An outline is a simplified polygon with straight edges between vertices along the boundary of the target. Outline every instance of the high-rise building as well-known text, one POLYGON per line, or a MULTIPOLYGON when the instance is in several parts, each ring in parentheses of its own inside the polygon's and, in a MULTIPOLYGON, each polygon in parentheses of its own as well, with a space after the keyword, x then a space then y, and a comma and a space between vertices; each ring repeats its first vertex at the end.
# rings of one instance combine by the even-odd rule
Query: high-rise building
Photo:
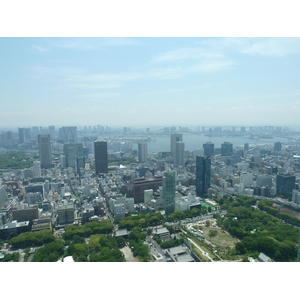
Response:
POLYGON ((211 160, 209 157, 197 156, 196 157, 196 192, 197 196, 202 196, 207 194, 207 190, 210 188, 211 168, 211 160))
POLYGON ((282 150, 282 146, 281 142, 275 142, 274 145, 274 151, 277 152, 281 151, 282 150))
POLYGON ((210 142, 205 142, 207 143, 203 144, 204 152, 204 156, 212 157, 214 154, 214 144, 210 142))
POLYGON ((221 144, 221 156, 232 156, 233 152, 233 144, 229 142, 223 142, 225 143, 221 144))
POLYGON ((147 143, 141 142, 143 143, 138 143, 138 157, 139 163, 143 163, 147 162, 147 143))
POLYGON ((73 205, 61 205, 63 206, 59 206, 57 210, 57 219, 56 221, 58 225, 72 224, 74 221, 74 209, 73 205))
POLYGON ((51 125, 53 126, 49 126, 48 128, 48 132, 50 135, 50 139, 53 140, 55 139, 55 126, 51 125))
POLYGON ((297 258, 297 262, 300 262, 300 233, 299 231, 298 244, 297 258))
POLYGON ((183 133, 171 133, 170 138, 171 136, 171 141, 170 148, 172 157, 173 156, 175 156, 175 143, 177 142, 181 142, 183 141, 182 134, 183 133))
POLYGON ((63 154, 65 157, 65 166, 66 168, 71 167, 77 171, 77 173, 80 169, 85 167, 84 152, 82 143, 65 143, 63 149, 63 154))
POLYGON ((19 142, 20 144, 24 143, 25 139, 25 128, 18 128, 19 142))
POLYGON ((69 126, 67 127, 63 127, 59 129, 59 136, 61 140, 65 143, 77 143, 77 127, 75 126, 69 126))
POLYGON ((39 134, 38 137, 39 155, 41 164, 41 168, 45 169, 52 168, 51 148, 50 135, 48 134, 39 134))
POLYGON ((163 205, 165 212, 166 215, 173 213, 175 209, 175 172, 173 171, 169 171, 168 173, 167 171, 163 177, 162 182, 163 186, 162 187, 162 193, 163 205))
POLYGON ((249 149, 249 143, 244 143, 244 151, 248 151, 249 149))
POLYGON ((33 173, 34 177, 40 177, 41 175, 41 162, 39 161, 34 161, 33 164, 33 173))
POLYGON ((104 173, 108 173, 108 161, 107 146, 107 142, 103 141, 96 141, 95 143, 94 141, 94 145, 95 165, 95 170, 96 174, 104 173))
POLYGON ((185 150, 185 146, 184 142, 180 141, 175 143, 175 165, 178 166, 184 166, 184 158, 185 150))
POLYGON ((281 195, 286 196, 292 195, 293 189, 295 189, 295 181, 296 177, 294 176, 282 174, 278 175, 277 174, 276 186, 277 190, 277 194, 281 195))

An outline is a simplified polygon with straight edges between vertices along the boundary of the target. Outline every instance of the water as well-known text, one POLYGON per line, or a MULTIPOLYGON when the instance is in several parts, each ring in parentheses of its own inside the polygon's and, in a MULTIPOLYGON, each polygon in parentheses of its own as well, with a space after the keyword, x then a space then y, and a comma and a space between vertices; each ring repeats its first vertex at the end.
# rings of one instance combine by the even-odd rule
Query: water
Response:
MULTIPOLYGON (((191 134, 183 135, 183 141, 185 144, 185 151, 202 150, 203 148, 203 143, 210 142, 214 143, 214 148, 221 148, 221 144, 225 142, 230 142, 233 144, 233 148, 240 146, 244 146, 245 143, 249 143, 250 148, 251 145, 268 144, 272 145, 277 141, 285 142, 287 140, 284 138, 257 139, 252 139, 245 137, 210 137, 202 135, 189 135, 191 134)), ((170 151, 170 137, 156 137, 154 142, 154 137, 152 137, 152 141, 148 142, 148 154, 160 152, 170 151)))

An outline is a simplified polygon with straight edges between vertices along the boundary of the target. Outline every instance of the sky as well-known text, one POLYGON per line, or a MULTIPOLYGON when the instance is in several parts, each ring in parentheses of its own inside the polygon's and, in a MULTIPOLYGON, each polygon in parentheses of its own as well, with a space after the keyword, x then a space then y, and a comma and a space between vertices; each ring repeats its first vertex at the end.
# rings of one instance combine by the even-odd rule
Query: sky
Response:
POLYGON ((1 101, 0 120, 0 128, 58 125, 63 126, 93 126, 99 124, 105 126, 253 126, 295 126, 299 125, 300 105, 300 38, 288 37, 257 38, 253 37, 219 37, 101 37, 69 37, 0 37, 1 66, 0 71, 0 97, 1 101))

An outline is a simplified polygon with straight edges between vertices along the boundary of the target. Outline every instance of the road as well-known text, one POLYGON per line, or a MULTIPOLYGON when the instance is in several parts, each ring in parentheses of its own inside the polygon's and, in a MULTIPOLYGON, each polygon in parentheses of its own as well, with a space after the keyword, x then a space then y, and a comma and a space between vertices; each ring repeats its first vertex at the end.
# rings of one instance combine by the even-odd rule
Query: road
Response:
POLYGON ((132 252, 130 248, 130 246, 129 248, 126 244, 126 246, 120 249, 120 250, 124 255, 127 263, 128 262, 138 262, 138 260, 134 257, 132 252))
POLYGON ((215 261, 210 257, 208 253, 206 252, 200 247, 192 240, 189 238, 188 237, 188 241, 191 243, 201 251, 203 256, 207 257, 211 262, 215 261))

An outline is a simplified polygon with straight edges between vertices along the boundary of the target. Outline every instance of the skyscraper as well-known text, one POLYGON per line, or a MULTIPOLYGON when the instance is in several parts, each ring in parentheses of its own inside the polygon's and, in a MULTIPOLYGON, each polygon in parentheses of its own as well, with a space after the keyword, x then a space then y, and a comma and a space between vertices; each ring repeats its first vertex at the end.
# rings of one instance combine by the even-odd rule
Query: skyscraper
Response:
POLYGON ((209 157, 197 156, 196 157, 196 192, 197 196, 202 196, 207 194, 208 187, 209 188, 210 188, 211 168, 211 160, 209 157))
POLYGON ((69 127, 65 127, 59 128, 59 136, 61 140, 65 143, 71 142, 72 143, 77 143, 77 127, 75 126, 67 126, 69 127))
POLYGON ((75 169, 77 171, 81 169, 79 168, 84 168, 84 158, 83 147, 82 143, 65 143, 64 146, 63 150, 63 154, 66 158, 66 167, 71 167, 75 169))
POLYGON ((171 133, 170 138, 171 136, 171 143, 170 148, 172 157, 173 156, 175 156, 175 143, 178 142, 182 142, 183 138, 182 140, 182 133, 171 133))
POLYGON ((165 214, 167 215, 175 211, 175 172, 173 171, 168 171, 170 172, 166 172, 162 182, 163 186, 162 190, 163 208, 164 206, 165 214))
POLYGON ((232 156, 233 152, 233 144, 229 142, 223 142, 225 143, 221 144, 221 156, 232 156))
POLYGON ((147 143, 141 142, 143 143, 138 143, 138 157, 139 163, 143 163, 147 162, 147 143))
POLYGON ((33 173, 34 177, 40 177, 41 175, 41 165, 40 161, 34 161, 33 164, 33 173))
POLYGON ((94 146, 95 164, 95 170, 96 174, 103 173, 108 173, 108 161, 107 146, 107 142, 103 141, 96 141, 95 143, 94 141, 94 146))
POLYGON ((184 167, 184 156, 185 146, 184 142, 180 141, 179 141, 175 143, 175 165, 179 167, 180 166, 184 167))
POLYGON ((282 150, 282 146, 281 142, 275 142, 274 145, 274 151, 277 152, 281 151, 282 150))
POLYGON ((38 137, 39 155, 41 164, 41 168, 47 169, 52 167, 51 149, 50 136, 49 134, 39 134, 38 137))
POLYGON ((212 157, 214 154, 214 144, 210 142, 205 142, 207 143, 203 144, 204 152, 204 156, 212 157))
POLYGON ((25 128, 18 128, 19 142, 20 144, 24 143, 25 139, 25 128))

